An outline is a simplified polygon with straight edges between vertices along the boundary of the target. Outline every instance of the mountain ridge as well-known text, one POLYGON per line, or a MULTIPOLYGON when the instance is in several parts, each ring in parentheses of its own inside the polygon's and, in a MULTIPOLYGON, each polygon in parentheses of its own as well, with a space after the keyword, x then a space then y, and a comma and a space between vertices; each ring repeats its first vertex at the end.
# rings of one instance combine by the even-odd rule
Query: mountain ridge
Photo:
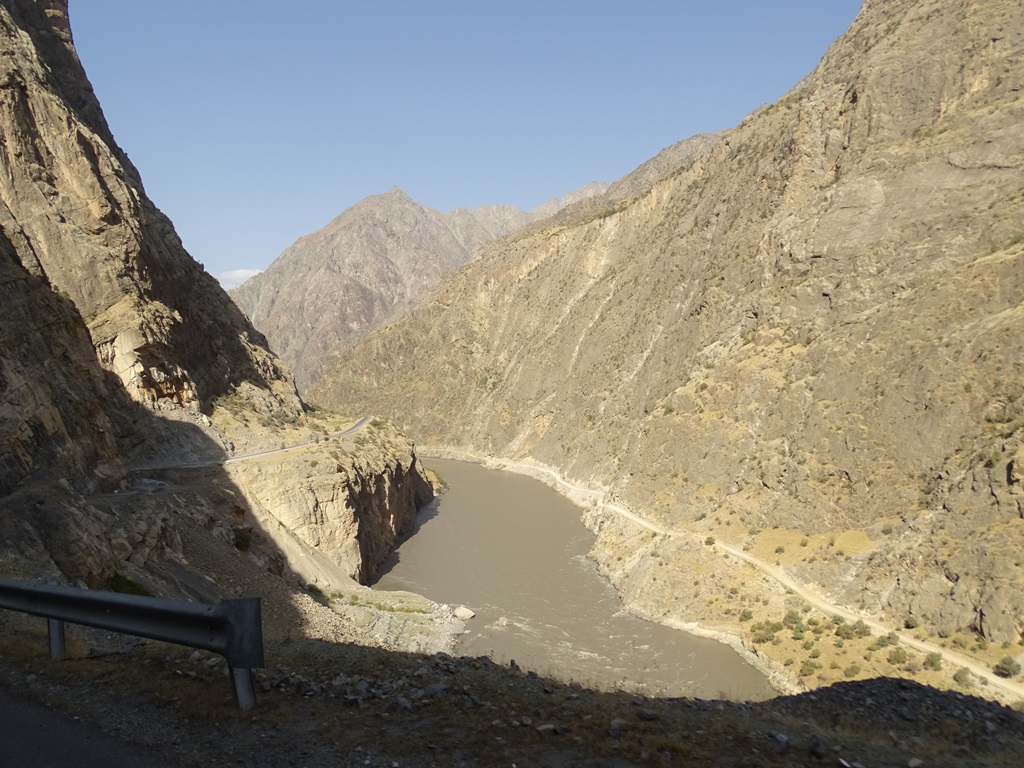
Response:
POLYGON ((321 229, 299 238, 264 271, 230 291, 230 295, 290 366, 302 390, 315 382, 324 368, 351 342, 409 310, 443 275, 471 261, 481 247, 573 203, 605 192, 606 185, 595 182, 526 213, 510 205, 490 205, 474 209, 458 208, 443 214, 415 201, 397 187, 379 195, 371 195, 348 208, 321 229))
POLYGON ((390 416, 422 444, 554 466, 575 483, 589 484, 664 528, 689 532, 692 540, 652 541, 627 524, 596 513, 588 517, 600 536, 593 555, 628 603, 646 615, 702 620, 743 633, 738 606, 768 604, 782 616, 786 596, 759 592, 699 543, 718 538, 825 587, 836 603, 859 606, 895 625, 912 620, 934 633, 957 631, 1011 644, 1021 639, 1021 582, 1012 565, 1024 550, 1019 473, 1022 415, 1019 327, 1024 256, 1021 107, 1024 19, 1015 4, 904 0, 867 5, 814 71, 778 102, 756 111, 683 168, 653 184, 646 193, 528 228, 484 249, 478 260, 454 273, 416 310, 349 349, 309 394, 315 403, 345 400, 390 416), (740 596, 723 604, 713 601, 733 588, 740 596))

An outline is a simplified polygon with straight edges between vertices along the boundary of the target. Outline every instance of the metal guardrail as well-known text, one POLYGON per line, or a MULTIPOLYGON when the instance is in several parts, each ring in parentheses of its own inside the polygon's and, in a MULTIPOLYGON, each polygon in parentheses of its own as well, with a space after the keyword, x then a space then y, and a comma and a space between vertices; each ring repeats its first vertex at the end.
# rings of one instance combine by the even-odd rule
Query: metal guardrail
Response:
POLYGON ((261 608, 260 598, 223 600, 218 604, 200 604, 183 601, 28 582, 0 579, 0 607, 48 618, 49 648, 51 658, 62 659, 65 655, 64 621, 184 645, 217 653, 226 659, 236 702, 241 710, 254 709, 256 702, 251 669, 264 666, 261 608))

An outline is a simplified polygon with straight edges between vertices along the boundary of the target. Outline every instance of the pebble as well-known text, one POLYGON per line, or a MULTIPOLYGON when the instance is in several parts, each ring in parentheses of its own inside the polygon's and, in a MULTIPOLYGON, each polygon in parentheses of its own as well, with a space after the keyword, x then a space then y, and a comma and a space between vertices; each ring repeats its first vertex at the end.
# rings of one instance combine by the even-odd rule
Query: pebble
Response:
POLYGON ((823 759, 828 755, 830 748, 828 741, 823 737, 817 734, 811 736, 808 747, 810 754, 817 759, 823 759))
POLYGON ((773 749, 778 755, 784 752, 790 747, 790 738, 787 734, 779 732, 773 735, 773 749))
POLYGON ((570 728, 563 724, 558 724, 546 723, 536 727, 536 729, 539 733, 544 734, 561 735, 569 732, 570 728))
POLYGON ((412 709, 412 705, 410 701, 404 697, 399 696, 388 704, 388 710, 395 711, 395 710, 408 711, 412 709))
POLYGON ((427 686, 424 690, 424 696, 430 698, 441 698, 447 695, 448 691, 447 685, 443 683, 435 683, 427 686))
POLYGON ((618 738, 627 727, 627 721, 622 718, 613 718, 610 724, 609 731, 609 736, 613 738, 618 738))

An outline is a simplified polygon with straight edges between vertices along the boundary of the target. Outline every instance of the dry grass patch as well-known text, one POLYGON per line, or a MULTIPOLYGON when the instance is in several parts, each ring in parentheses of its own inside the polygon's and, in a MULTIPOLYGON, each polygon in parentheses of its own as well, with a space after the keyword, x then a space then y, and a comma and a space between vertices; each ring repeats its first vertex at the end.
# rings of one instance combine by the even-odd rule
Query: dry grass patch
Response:
POLYGON ((801 541, 806 538, 802 533, 779 528, 775 528, 762 531, 755 536, 753 544, 748 551, 754 556, 771 563, 777 562, 781 565, 797 564, 805 559, 807 547, 801 546, 801 541))

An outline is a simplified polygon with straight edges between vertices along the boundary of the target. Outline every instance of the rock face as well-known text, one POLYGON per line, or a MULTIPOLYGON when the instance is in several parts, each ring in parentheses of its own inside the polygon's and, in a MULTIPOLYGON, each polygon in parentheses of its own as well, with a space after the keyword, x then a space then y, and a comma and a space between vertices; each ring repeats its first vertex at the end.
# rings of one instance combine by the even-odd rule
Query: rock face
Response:
POLYGON ((572 202, 603 193, 606 185, 594 183, 559 200, 550 201, 533 213, 499 205, 474 209, 458 209, 443 214, 417 203, 396 187, 385 194, 368 197, 338 216, 323 229, 299 239, 267 269, 230 293, 295 373, 297 383, 303 390, 314 382, 345 347, 378 326, 410 309, 446 274, 468 262, 481 246, 553 213, 572 202))
POLYGON ((1014 643, 1024 630, 1024 499, 1018 466, 1024 417, 1024 60, 1024 8, 1012 1, 898 0, 866 3, 855 22, 810 75, 778 103, 761 109, 651 184, 596 209, 568 209, 548 226, 537 225, 487 248, 410 315, 357 344, 309 393, 316 402, 341 402, 388 415, 421 442, 549 465, 677 534, 669 568, 655 568, 648 537, 605 529, 596 551, 620 588, 650 614, 727 621, 730 609, 710 605, 717 588, 690 588, 710 574, 708 548, 681 545, 679 536, 713 536, 783 564, 804 580, 824 585, 835 600, 901 620, 910 614, 931 628, 963 628, 1014 643))
POLYGON ((146 198, 138 172, 115 143, 71 43, 65 2, 14 2, 1 15, 4 54, 0 70, 0 129, 3 135, 0 226, 20 263, 32 274, 45 277, 54 290, 68 297, 86 322, 101 365, 116 375, 133 400, 158 409, 165 405, 207 407, 214 397, 242 386, 263 408, 300 409, 288 372, 266 348, 266 344, 203 268, 188 256, 168 219, 146 198))
MULTIPOLYGON (((256 429, 246 427, 246 418, 266 422, 257 439, 278 445, 303 439, 311 424, 286 368, 219 285, 185 252, 169 221, 147 200, 137 171, 115 144, 72 46, 65 1, 13 0, 0 5, 0 500, 0 566, 4 575, 56 578, 104 588, 119 574, 166 594, 204 595, 211 589, 209 579, 191 569, 180 531, 199 525, 210 540, 192 536, 195 547, 223 546, 208 562, 219 568, 243 551, 269 573, 302 575, 303 558, 341 563, 349 575, 363 578, 377 566, 426 493, 409 443, 398 435, 386 433, 349 458, 344 469, 310 487, 310 495, 271 497, 288 472, 250 478, 239 463, 237 484, 219 468, 203 483, 223 501, 191 506, 210 512, 197 522, 171 490, 165 499, 140 498, 157 480, 127 473, 129 461, 157 464, 172 457, 180 464, 222 456, 235 445, 253 445, 256 429), (253 528, 263 522, 264 497, 274 518, 298 526, 287 535, 301 545, 286 550, 253 528), (254 537, 268 543, 261 548, 247 546, 254 537), (347 548, 353 551, 344 559, 334 554, 347 548), (251 509, 237 499, 253 498, 251 509)), ((312 447, 306 453, 325 460, 329 449, 312 447)))
POLYGON ((268 462, 257 460, 226 465, 227 478, 241 489, 251 514, 287 554, 291 567, 307 582, 326 590, 350 580, 368 584, 392 549, 397 539, 413 527, 418 509, 434 498, 429 484, 420 476, 412 445, 395 433, 387 434, 383 425, 360 436, 359 453, 342 455, 324 450, 299 452, 268 462))

